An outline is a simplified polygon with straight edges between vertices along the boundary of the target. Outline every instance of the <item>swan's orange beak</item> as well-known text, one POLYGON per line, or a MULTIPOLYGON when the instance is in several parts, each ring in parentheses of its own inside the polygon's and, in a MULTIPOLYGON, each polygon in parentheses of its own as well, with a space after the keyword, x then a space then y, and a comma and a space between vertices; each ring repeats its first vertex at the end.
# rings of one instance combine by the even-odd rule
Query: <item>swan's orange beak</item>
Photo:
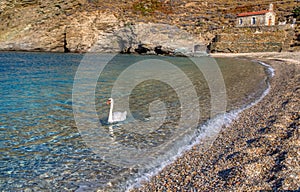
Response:
POLYGON ((107 102, 107 105, 111 104, 111 100, 107 100, 106 104, 107 102))

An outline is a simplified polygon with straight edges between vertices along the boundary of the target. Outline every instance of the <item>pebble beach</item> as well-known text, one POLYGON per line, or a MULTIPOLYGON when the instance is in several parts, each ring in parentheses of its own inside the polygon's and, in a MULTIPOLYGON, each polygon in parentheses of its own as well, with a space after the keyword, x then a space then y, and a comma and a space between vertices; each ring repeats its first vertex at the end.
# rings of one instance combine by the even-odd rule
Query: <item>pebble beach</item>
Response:
POLYGON ((233 121, 229 126, 223 127, 217 138, 212 146, 206 147, 200 144, 196 145, 176 160, 150 179, 150 181, 145 182, 138 188, 133 189, 130 191, 243 191, 266 190, 300 190, 300 133, 299 129, 300 109, 300 52, 287 52, 285 53, 256 53, 234 54, 213 54, 212 57, 243 57, 264 62, 272 67, 275 71, 275 75, 270 80, 270 89, 268 94, 260 101, 255 105, 241 112, 236 120, 233 121))

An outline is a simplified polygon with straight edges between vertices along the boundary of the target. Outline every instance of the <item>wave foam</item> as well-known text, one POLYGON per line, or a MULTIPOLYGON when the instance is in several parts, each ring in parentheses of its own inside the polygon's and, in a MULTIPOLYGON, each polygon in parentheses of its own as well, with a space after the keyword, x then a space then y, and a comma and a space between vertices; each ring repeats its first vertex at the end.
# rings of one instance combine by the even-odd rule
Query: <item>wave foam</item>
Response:
MULTIPOLYGON (((234 120, 238 118, 239 114, 245 110, 257 104, 269 93, 270 89, 270 84, 267 78, 267 88, 258 99, 247 105, 239 109, 228 112, 224 114, 221 114, 209 120, 203 125, 200 128, 201 132, 198 132, 198 135, 193 139, 189 145, 179 148, 178 153, 166 161, 162 162, 160 166, 152 169, 150 172, 143 173, 137 178, 132 181, 128 181, 125 189, 128 191, 132 190, 134 188, 140 187, 142 183, 150 181, 151 178, 156 175, 161 171, 167 166, 174 162, 177 158, 181 157, 185 152, 191 150, 193 146, 201 144, 201 141, 210 137, 215 134, 211 130, 219 132, 222 128, 222 127, 226 127, 230 125, 234 120)), ((272 78, 275 74, 275 70, 269 65, 260 61, 256 61, 260 64, 267 67, 267 75, 272 78)))

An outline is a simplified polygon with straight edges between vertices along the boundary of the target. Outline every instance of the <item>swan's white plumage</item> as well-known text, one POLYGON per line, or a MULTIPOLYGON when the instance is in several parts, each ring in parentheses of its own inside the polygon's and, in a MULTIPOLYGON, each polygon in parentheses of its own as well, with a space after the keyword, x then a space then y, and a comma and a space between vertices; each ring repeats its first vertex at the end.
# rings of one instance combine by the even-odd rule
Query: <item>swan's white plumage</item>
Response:
POLYGON ((110 104, 110 109, 108 119, 108 123, 111 123, 123 121, 126 119, 127 113, 126 111, 122 112, 113 112, 113 108, 114 102, 112 98, 109 98, 107 102, 107 104, 110 104))

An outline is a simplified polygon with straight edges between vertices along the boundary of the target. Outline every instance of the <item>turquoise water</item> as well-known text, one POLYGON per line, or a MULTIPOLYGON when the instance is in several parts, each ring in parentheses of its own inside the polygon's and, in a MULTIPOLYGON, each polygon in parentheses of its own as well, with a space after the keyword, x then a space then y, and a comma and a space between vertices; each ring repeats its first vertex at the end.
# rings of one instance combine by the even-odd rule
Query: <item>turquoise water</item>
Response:
MULTIPOLYGON (((74 119, 72 104, 72 92, 75 74, 84 55, 77 54, 35 53, 1 52, 0 57, 0 107, 0 189, 4 191, 18 191, 29 189, 40 191, 46 190, 89 191, 93 189, 104 188, 108 182, 116 183, 114 189, 124 189, 125 182, 140 175, 141 172, 151 171, 150 167, 142 171, 136 169, 130 170, 123 166, 116 165, 104 160, 88 146, 82 137, 74 119)), ((256 63, 245 60, 219 59, 218 63, 223 74, 227 92, 227 111, 237 109, 254 101, 266 90, 266 75, 264 67, 256 63)), ((179 118, 180 106, 171 87, 164 84, 158 84, 149 81, 138 85, 132 92, 130 103, 133 117, 125 122, 130 123, 133 119, 146 120, 151 116, 147 111, 148 101, 153 101, 156 97, 167 103, 169 117, 174 123, 179 118)), ((151 132, 150 137, 145 137, 141 134, 129 134, 121 125, 114 128, 114 141, 126 146, 141 148, 149 148, 159 146, 175 133, 171 130, 179 124, 166 123, 155 132, 151 132)), ((106 100, 110 95, 111 86, 115 80, 115 74, 127 67, 126 61, 134 61, 138 56, 124 56, 118 58, 123 64, 108 68, 98 80, 96 92, 96 108, 99 118, 99 122, 103 123, 103 129, 110 131, 106 121, 109 107, 104 104, 106 100)), ((170 61, 179 61, 179 66, 183 67, 187 75, 193 78, 197 77, 194 82, 203 85, 195 90, 201 100, 199 104, 203 112, 199 122, 199 126, 209 118, 209 96, 207 84, 200 79, 197 79, 199 74, 195 73, 195 69, 186 67, 184 58, 166 58, 170 61)), ((151 59, 162 59, 162 57, 146 56, 151 59)), ((165 115, 163 110, 156 114, 165 115)), ((108 57, 106 54, 101 57, 108 57)), ((120 92, 120 97, 124 96, 120 92)))

